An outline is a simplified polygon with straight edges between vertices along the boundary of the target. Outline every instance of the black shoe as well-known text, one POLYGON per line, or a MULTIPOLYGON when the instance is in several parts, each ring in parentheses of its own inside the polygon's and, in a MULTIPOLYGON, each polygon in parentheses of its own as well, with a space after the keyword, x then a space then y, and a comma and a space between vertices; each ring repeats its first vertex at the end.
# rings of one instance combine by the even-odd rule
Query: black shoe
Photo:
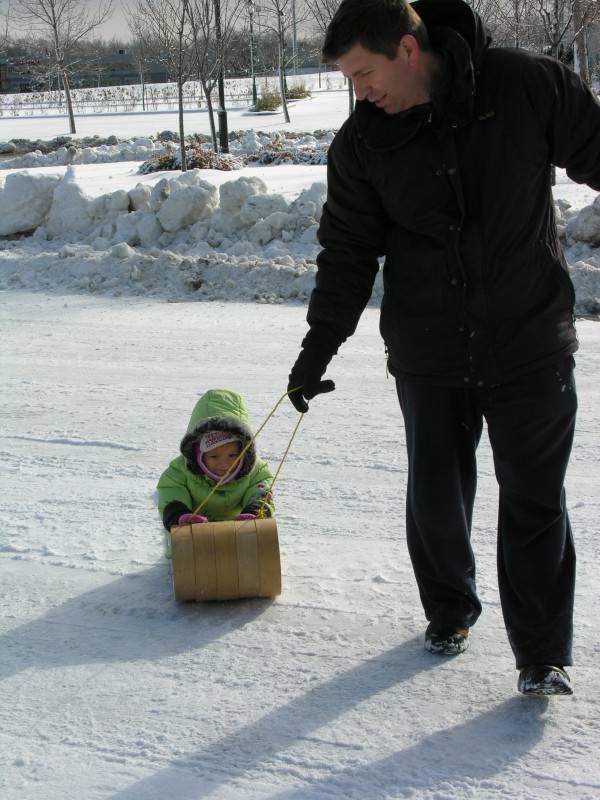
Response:
POLYGON ((424 646, 427 651, 439 655, 457 655, 466 651, 469 644, 468 638, 469 632, 469 627, 461 627, 444 623, 430 622, 425 633, 425 642, 424 646))
POLYGON ((562 667, 550 665, 538 664, 524 666, 520 671, 518 682, 518 691, 527 695, 569 695, 573 694, 572 684, 568 675, 562 667))

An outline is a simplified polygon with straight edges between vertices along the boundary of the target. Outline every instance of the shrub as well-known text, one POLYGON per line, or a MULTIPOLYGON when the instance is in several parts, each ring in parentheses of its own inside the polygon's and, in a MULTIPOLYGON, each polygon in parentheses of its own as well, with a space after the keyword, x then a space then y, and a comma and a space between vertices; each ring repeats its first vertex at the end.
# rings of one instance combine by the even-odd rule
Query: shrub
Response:
MULTIPOLYGON (((298 164, 309 164, 318 165, 327 163, 328 145, 317 147, 297 145, 278 132, 268 144, 262 147, 259 153, 248 157, 248 162, 257 162, 264 165, 289 163, 298 164)), ((294 134, 289 134, 292 138, 294 134)))
MULTIPOLYGON (((244 164, 242 160, 229 154, 219 154, 204 146, 200 135, 195 134, 186 149, 186 164, 188 169, 212 169, 226 171, 230 171, 243 168, 244 164)), ((179 149, 175 150, 171 145, 167 143, 166 152, 162 155, 153 157, 142 164, 138 171, 143 174, 161 171, 181 170, 181 159, 179 149)))
POLYGON ((311 97, 311 92, 309 91, 304 83, 300 83, 293 86, 287 88, 286 93, 286 98, 292 100, 305 99, 311 97))
POLYGON ((258 98, 251 110, 256 112, 271 111, 276 111, 281 105, 281 98, 278 92, 270 90, 265 90, 258 98))

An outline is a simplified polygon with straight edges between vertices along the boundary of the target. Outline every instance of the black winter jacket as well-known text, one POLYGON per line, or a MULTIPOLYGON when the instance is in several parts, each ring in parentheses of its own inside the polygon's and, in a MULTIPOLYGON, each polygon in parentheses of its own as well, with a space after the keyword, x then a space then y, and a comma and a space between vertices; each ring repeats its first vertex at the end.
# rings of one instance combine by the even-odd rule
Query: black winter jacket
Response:
POLYGON ((354 330, 371 294, 381 257, 385 256, 380 327, 386 346, 390 373, 409 381, 450 386, 482 386, 496 384, 562 359, 578 350, 573 314, 574 292, 555 228, 550 172, 552 164, 565 168, 570 178, 600 191, 600 104, 575 73, 553 59, 514 49, 493 49, 479 17, 463 0, 418 0, 413 6, 426 23, 435 50, 443 56, 443 69, 432 87, 430 103, 390 116, 367 101, 360 101, 331 144, 328 159, 328 193, 319 230, 321 251, 307 318, 311 329, 304 342, 332 353, 354 330))

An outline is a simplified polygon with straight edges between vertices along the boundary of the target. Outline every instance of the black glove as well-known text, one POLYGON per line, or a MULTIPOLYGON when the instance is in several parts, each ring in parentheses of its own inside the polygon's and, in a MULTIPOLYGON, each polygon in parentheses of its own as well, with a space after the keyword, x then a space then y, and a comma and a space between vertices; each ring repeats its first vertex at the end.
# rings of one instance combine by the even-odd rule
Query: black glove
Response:
POLYGON ((184 514, 191 513, 190 509, 181 502, 179 501, 173 501, 167 505, 163 512, 163 523, 165 528, 169 531, 171 531, 172 526, 179 524, 179 518, 184 514))
POLYGON ((303 348, 290 373, 288 387, 289 397, 296 410, 305 414, 309 409, 307 401, 319 394, 334 391, 335 383, 331 380, 321 380, 333 356, 337 352, 337 348, 333 351, 319 341, 309 341, 308 337, 302 342, 303 348))
MULTIPOLYGON (((252 501, 240 512, 243 514, 250 514, 256 517, 262 506, 262 503, 258 501, 252 501)), ((265 518, 269 518, 272 516, 270 508, 265 504, 262 512, 264 517, 265 518)))

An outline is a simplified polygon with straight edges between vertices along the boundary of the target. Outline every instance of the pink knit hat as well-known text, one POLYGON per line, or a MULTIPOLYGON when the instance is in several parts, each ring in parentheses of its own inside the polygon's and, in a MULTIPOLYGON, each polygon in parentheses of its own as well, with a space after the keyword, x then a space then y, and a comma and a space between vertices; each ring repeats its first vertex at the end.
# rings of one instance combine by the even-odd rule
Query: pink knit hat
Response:
POLYGON ((241 439, 227 431, 208 431, 201 436, 196 451, 196 459, 198 464, 202 471, 212 479, 223 485, 236 478, 245 462, 245 458, 243 455, 232 471, 224 477, 217 475, 210 470, 203 461, 203 454, 212 450, 222 445, 235 442, 242 444, 241 439))
POLYGON ((208 431, 201 436, 199 443, 200 452, 205 453, 225 444, 236 442, 241 443, 240 438, 231 434, 230 432, 215 430, 217 431, 208 431))

